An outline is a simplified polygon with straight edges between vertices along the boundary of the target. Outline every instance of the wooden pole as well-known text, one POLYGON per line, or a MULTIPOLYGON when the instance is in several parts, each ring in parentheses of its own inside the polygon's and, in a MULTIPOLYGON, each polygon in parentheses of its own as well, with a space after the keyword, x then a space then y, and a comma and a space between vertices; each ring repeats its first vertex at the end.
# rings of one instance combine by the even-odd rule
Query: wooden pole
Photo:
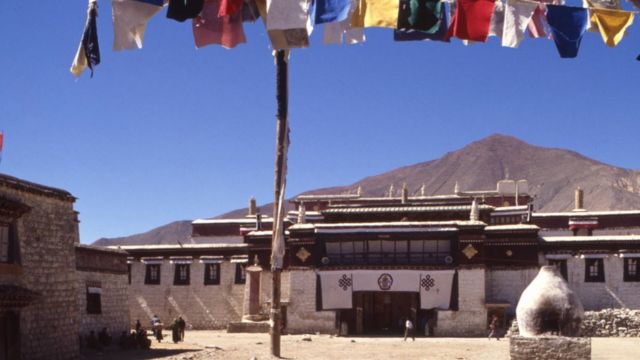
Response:
POLYGON ((276 88, 277 110, 277 129, 275 175, 275 198, 273 210, 272 257, 272 263, 271 269, 272 275, 272 296, 270 318, 271 352, 273 356, 280 357, 281 323, 281 282, 282 260, 276 261, 281 255, 277 253, 278 249, 284 248, 284 244, 278 244, 277 241, 284 241, 284 237, 277 234, 276 230, 283 231, 282 224, 282 217, 283 212, 279 212, 280 207, 285 205, 280 203, 284 197, 284 186, 286 179, 286 167, 288 143, 288 122, 287 118, 288 106, 288 65, 285 50, 277 50, 275 55, 276 57, 276 88))

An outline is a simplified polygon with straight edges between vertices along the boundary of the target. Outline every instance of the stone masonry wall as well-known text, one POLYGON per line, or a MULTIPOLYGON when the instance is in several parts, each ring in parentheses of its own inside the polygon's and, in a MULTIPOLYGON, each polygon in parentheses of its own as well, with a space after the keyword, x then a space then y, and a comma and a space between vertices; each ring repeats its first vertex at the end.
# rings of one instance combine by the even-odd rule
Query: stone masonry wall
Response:
POLYGON ((75 244, 79 243, 78 225, 73 207, 73 199, 69 198, 65 199, 31 193, 0 185, 0 196, 21 202, 31 207, 30 211, 17 220, 17 234, 20 250, 21 275, 1 274, 0 283, 14 283, 41 294, 37 300, 20 310, 20 338, 22 359, 75 359, 79 357, 77 294, 77 275, 75 269, 75 244))
POLYGON ((83 338, 87 336, 92 329, 97 333, 105 326, 113 339, 117 339, 123 330, 129 332, 130 324, 128 302, 128 278, 127 274, 112 274, 96 272, 90 272, 78 271, 78 305, 80 316, 80 334, 83 338), (86 289, 88 283, 100 283, 102 292, 101 297, 101 314, 87 314, 87 294, 86 289))
POLYGON ((530 268, 507 270, 491 269, 486 271, 486 282, 487 286, 486 293, 487 302, 507 302, 512 305, 507 311, 508 314, 515 315, 515 310, 521 294, 538 273, 539 268, 530 268))
POLYGON ((437 327, 435 331, 437 336, 486 336, 487 332, 487 311, 485 307, 485 268, 473 268, 471 269, 458 269, 458 275, 459 311, 438 311, 437 327))
POLYGON ((326 333, 336 333, 335 324, 335 311, 316 311, 316 284, 317 278, 315 270, 293 270, 289 272, 289 286, 290 292, 287 313, 287 329, 289 333, 313 333, 317 332, 326 333))
POLYGON ((234 284, 236 264, 226 261, 220 265, 220 285, 204 285, 204 265, 195 258, 190 267, 190 285, 174 285, 174 266, 166 258, 161 266, 161 283, 157 285, 144 285, 145 273, 145 264, 135 260, 131 265, 132 281, 129 287, 129 303, 131 327, 138 318, 146 329, 150 326, 150 321, 154 314, 158 315, 165 325, 169 326, 175 317, 182 316, 185 320, 189 329, 223 329, 227 327, 228 322, 241 321, 245 284, 234 284))

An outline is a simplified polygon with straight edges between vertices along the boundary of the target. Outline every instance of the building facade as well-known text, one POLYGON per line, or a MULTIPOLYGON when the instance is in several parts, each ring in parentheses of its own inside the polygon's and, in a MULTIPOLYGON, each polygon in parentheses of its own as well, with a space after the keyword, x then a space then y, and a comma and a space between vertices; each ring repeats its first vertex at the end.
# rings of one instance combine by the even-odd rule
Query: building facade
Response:
MULTIPOLYGON (((576 193, 576 211, 557 213, 535 213, 526 181, 503 180, 491 191, 461 191, 456 187, 453 194, 442 196, 410 196, 404 187, 399 194, 377 198, 363 197, 357 194, 337 195, 302 195, 293 200, 297 210, 290 212, 286 225, 286 250, 282 280, 282 311, 284 330, 291 333, 320 332, 350 334, 379 334, 400 333, 407 317, 422 331, 432 327, 439 336, 484 336, 490 318, 497 314, 505 325, 513 317, 520 294, 536 275, 540 266, 554 263, 559 267, 588 310, 616 307, 640 308, 636 294, 640 293, 637 260, 640 254, 640 211, 593 212, 582 209, 582 191, 576 193)), ((192 244, 149 247, 122 247, 130 254, 132 263, 131 311, 144 317, 159 312, 170 318, 180 313, 200 328, 236 327, 236 323, 263 329, 268 316, 271 280, 269 269, 272 219, 261 219, 252 205, 246 218, 194 221, 192 244), (230 284, 232 274, 243 273, 244 284, 206 287, 207 261, 219 260, 219 276, 230 284), (161 266, 161 285, 143 284, 152 267, 152 260, 161 266), (188 265, 192 281, 189 285, 175 284, 184 263, 188 265), (230 308, 223 299, 227 299, 237 305, 230 308), (203 322, 202 311, 212 316, 203 322)))
MULTIPOLYGON (((79 357, 79 342, 80 328, 85 319, 79 305, 79 284, 81 276, 90 278, 94 270, 83 266, 82 255, 87 249, 79 248, 78 215, 73 206, 76 199, 66 191, 37 184, 0 174, 0 359, 75 359, 79 357)), ((119 313, 128 314, 126 303, 121 302, 119 313)), ((119 253, 120 257, 126 262, 126 253, 119 253)), ((126 279, 126 268, 119 276, 126 279)), ((105 251, 93 250, 99 254, 105 251)))

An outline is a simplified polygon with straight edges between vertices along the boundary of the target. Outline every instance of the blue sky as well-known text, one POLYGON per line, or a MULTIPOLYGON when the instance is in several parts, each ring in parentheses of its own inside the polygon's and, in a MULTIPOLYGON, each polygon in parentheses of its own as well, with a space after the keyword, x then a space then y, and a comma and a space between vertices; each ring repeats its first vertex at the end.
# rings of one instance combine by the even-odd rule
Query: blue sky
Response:
MULTIPOLYGON (((246 205, 249 196, 256 196, 260 204, 272 201, 274 157, 275 114, 274 63, 262 22, 245 26, 248 43, 232 50, 211 47, 195 50, 190 23, 178 23, 164 18, 164 11, 150 21, 142 51, 112 52, 111 1, 100 0, 98 29, 103 60, 92 80, 86 74, 77 80, 67 71, 78 45, 86 15, 86 0, 0 1, 0 127, 6 134, 0 172, 68 190, 78 197, 76 208, 80 213, 81 242, 90 243, 98 238, 136 234, 175 220, 213 216, 246 205)), ((604 162, 627 168, 640 169, 638 98, 640 63, 634 59, 640 52, 640 26, 635 25, 616 49, 607 48, 597 33, 586 34, 577 60, 560 59, 552 41, 527 38, 518 50, 501 48, 497 39, 466 47, 456 40, 449 44, 425 42, 393 43, 391 29, 367 29, 367 44, 355 46, 324 46, 321 41, 322 27, 316 28, 311 48, 293 51, 290 68, 290 118, 292 134, 287 195, 292 195, 310 189, 351 183, 363 177, 435 158, 495 132, 513 135, 536 145, 568 148, 604 162)))

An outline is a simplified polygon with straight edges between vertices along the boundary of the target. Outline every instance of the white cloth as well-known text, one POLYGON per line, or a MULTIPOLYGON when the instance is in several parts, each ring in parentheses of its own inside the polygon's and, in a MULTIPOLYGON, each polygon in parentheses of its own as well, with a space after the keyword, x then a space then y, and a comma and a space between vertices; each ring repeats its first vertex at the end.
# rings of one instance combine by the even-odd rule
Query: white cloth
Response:
POLYGON ((491 20, 490 25, 488 37, 489 36, 503 37, 503 27, 505 16, 505 5, 501 0, 497 0, 495 3, 494 9, 491 20))
POLYGON ((162 7, 134 0, 112 0, 112 13, 114 32, 114 37, 113 50, 120 50, 142 48, 143 41, 146 28, 148 21, 164 7, 162 7))
POLYGON ((323 310, 338 309, 352 309, 352 301, 353 281, 351 273, 347 271, 322 271, 319 272, 322 297, 322 306, 323 310))
POLYGON ((514 0, 507 0, 504 18, 504 26, 502 40, 502 46, 506 47, 517 48, 523 40, 528 25, 538 5, 538 3, 526 1, 514 0))
POLYGON ((309 38, 313 29, 313 22, 310 15, 310 10, 313 0, 267 0, 267 14, 266 27, 274 50, 305 47, 309 47, 309 38))
POLYGON ((412 324, 411 320, 406 320, 405 327, 408 329, 413 329, 413 322, 412 324))
POLYGON ((344 43, 351 45, 365 42, 364 28, 351 28, 351 16, 357 7, 357 0, 351 0, 351 6, 349 16, 344 20, 339 22, 327 23, 324 26, 324 44, 342 44, 344 38, 344 43))
POLYGON ((449 309, 450 305, 453 282, 454 270, 442 270, 438 271, 423 271, 420 275, 420 293, 421 309, 432 309, 434 308, 444 310, 449 309))

